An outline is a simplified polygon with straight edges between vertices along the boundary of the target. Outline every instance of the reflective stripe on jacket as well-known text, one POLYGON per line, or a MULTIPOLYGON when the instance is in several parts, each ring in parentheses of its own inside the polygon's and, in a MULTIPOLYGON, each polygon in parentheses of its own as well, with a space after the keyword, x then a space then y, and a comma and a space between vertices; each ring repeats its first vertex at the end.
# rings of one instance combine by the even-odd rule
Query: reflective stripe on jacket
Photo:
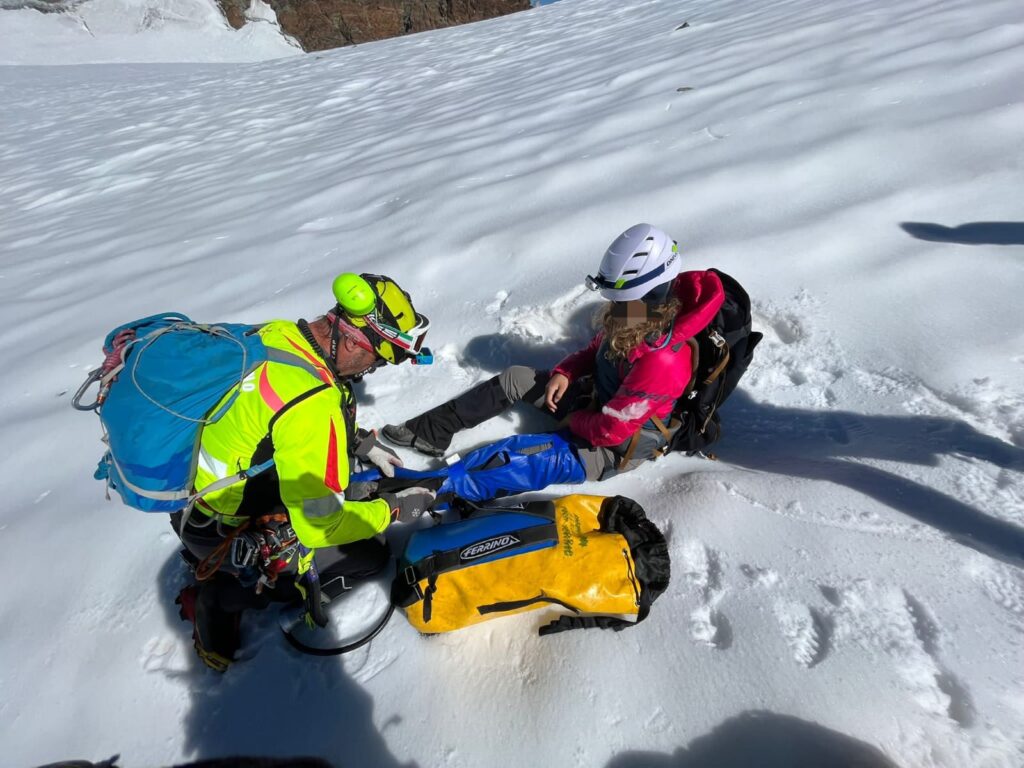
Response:
POLYGON ((664 336, 650 344, 641 344, 623 361, 597 360, 605 335, 600 331, 587 347, 566 357, 552 372, 564 374, 571 381, 585 375, 595 375, 599 361, 601 365, 599 411, 582 410, 571 413, 569 420, 569 429, 595 446, 615 446, 629 438, 653 416, 663 419, 669 416, 691 377, 690 347, 685 343, 713 320, 724 300, 724 291, 720 279, 711 271, 691 271, 680 274, 675 280, 674 291, 682 306, 667 340, 664 336), (612 393, 611 383, 618 385, 612 393))
MULTIPOLYGON (((218 421, 203 428, 195 485, 199 491, 217 479, 250 467, 257 445, 266 436, 271 418, 293 399, 324 384, 331 385, 288 408, 273 425, 273 454, 281 497, 299 541, 309 549, 344 544, 374 536, 388 527, 391 513, 385 500, 347 501, 343 492, 348 485, 350 464, 349 437, 355 428, 352 390, 335 386, 333 376, 292 321, 273 321, 261 327, 258 333, 267 347, 285 351, 309 363, 305 368, 273 361, 260 365, 243 383, 235 401, 218 421)), ((242 519, 233 517, 239 508, 247 482, 241 482, 205 496, 197 509, 222 515, 228 524, 238 524, 242 519)))

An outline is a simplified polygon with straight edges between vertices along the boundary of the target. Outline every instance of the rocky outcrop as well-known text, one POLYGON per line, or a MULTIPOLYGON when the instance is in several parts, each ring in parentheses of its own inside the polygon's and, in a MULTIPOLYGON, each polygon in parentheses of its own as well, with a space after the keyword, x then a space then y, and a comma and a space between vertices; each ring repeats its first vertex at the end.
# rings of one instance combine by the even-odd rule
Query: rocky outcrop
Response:
MULTIPOLYGON (((322 50, 481 20, 530 8, 530 0, 265 0, 274 10, 282 30, 297 40, 306 51, 322 50)), ((230 24, 237 29, 245 24, 249 0, 217 0, 230 24)))

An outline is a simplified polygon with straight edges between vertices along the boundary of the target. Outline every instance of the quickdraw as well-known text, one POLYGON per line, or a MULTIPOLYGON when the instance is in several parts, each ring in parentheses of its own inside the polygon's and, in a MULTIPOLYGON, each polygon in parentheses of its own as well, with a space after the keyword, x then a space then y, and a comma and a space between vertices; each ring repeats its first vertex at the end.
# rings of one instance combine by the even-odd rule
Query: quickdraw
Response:
POLYGON ((287 568, 299 546, 298 540, 286 514, 272 514, 246 521, 231 530, 218 546, 197 565, 195 572, 198 581, 207 581, 222 567, 230 556, 231 565, 238 569, 255 568, 260 575, 256 585, 256 593, 261 594, 264 588, 274 588, 280 574, 287 568), (246 531, 251 532, 245 538, 239 535, 246 531))

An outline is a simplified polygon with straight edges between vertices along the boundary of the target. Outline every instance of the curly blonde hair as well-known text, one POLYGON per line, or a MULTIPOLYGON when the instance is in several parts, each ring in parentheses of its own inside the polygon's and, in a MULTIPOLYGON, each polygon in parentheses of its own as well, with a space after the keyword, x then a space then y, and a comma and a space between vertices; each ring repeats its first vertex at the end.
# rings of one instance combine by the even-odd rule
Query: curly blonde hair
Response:
POLYGON ((681 308, 681 302, 675 298, 670 298, 667 302, 649 306, 647 319, 641 323, 630 326, 625 318, 612 316, 613 302, 609 302, 601 308, 595 318, 595 326, 603 331, 609 348, 609 356, 613 358, 626 359, 630 353, 646 340, 648 336, 662 334, 671 330, 671 324, 681 308))

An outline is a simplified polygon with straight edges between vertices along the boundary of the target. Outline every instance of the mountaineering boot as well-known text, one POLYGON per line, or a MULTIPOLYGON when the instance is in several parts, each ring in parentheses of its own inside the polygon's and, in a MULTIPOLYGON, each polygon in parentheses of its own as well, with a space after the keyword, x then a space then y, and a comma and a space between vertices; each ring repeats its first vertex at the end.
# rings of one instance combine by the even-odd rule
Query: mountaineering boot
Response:
POLYGON ((241 645, 239 629, 241 614, 228 612, 219 606, 218 591, 218 575, 213 581, 190 585, 182 589, 175 601, 180 607, 179 615, 183 620, 193 623, 193 640, 196 652, 205 665, 218 672, 225 672, 234 659, 234 654, 241 645))
POLYGON ((397 425, 387 425, 381 430, 381 434, 390 442, 396 445, 404 447, 410 447, 422 454, 437 458, 445 456, 445 451, 430 444, 417 436, 403 424, 397 425))
POLYGON ((399 425, 388 425, 382 431, 383 436, 397 445, 409 447, 428 456, 443 457, 448 448, 455 433, 463 429, 468 429, 504 412, 512 403, 500 383, 500 376, 495 376, 451 400, 399 425))

